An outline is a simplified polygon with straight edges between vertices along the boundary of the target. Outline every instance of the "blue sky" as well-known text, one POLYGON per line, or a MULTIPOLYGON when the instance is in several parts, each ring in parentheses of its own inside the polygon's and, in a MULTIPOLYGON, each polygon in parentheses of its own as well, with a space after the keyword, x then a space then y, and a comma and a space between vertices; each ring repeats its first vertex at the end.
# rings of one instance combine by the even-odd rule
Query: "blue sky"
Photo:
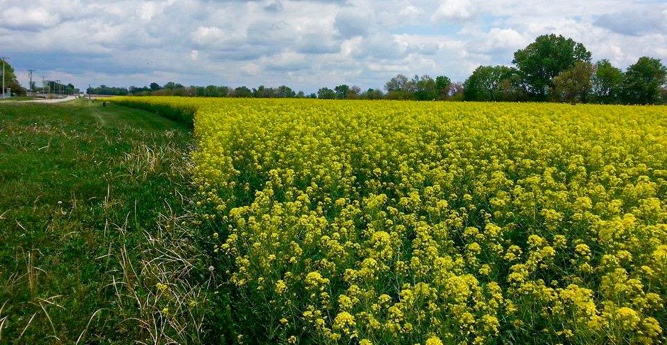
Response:
POLYGON ((449 0, 175 0, 146 1, 126 0, 0 0, 0 56, 9 56, 22 84, 27 85, 27 69, 36 69, 35 78, 59 79, 84 89, 88 85, 137 86, 174 81, 185 85, 272 86, 286 85, 310 93, 323 86, 332 87, 343 83, 368 88, 382 88, 387 80, 399 73, 407 75, 445 75, 456 81, 464 81, 478 65, 510 65, 515 51, 528 45, 539 35, 553 33, 568 37, 584 44, 593 54, 594 61, 607 57, 616 67, 625 68, 642 56, 658 57, 667 65, 667 1, 589 0, 585 1, 449 0))

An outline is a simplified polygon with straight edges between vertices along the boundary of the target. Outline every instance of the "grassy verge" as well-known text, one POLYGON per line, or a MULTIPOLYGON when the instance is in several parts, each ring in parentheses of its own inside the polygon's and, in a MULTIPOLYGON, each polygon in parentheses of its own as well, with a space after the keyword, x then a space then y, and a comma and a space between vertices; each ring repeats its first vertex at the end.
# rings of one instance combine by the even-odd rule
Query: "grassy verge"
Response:
POLYGON ((182 105, 176 106, 159 102, 147 102, 145 97, 114 97, 113 100, 116 104, 133 108, 147 111, 179 123, 191 129, 194 127, 194 116, 196 111, 196 107, 182 105))
POLYGON ((33 98, 23 96, 21 97, 14 97, 2 99, 0 96, 0 102, 10 102, 21 101, 30 100, 33 98))
POLYGON ((0 343, 199 343, 203 332, 203 319, 207 301, 204 286, 210 277, 192 230, 192 220, 187 211, 192 193, 188 180, 188 153, 193 144, 191 131, 186 127, 142 110, 77 101, 56 105, 26 104, 0 104, 0 244, 0 343))

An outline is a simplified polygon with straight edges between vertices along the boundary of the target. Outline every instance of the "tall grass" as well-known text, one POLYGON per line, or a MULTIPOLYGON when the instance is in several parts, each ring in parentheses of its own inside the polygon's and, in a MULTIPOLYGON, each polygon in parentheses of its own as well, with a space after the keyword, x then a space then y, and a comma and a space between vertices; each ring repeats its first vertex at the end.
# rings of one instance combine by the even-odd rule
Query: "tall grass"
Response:
POLYGON ((0 229, 0 339, 0 343, 40 344, 45 343, 79 344, 112 343, 164 344, 169 343, 196 344, 207 334, 204 318, 208 308, 208 285, 213 277, 196 231, 197 219, 191 214, 193 189, 189 182, 189 153, 193 146, 192 134, 188 126, 171 121, 142 110, 79 101, 56 105, 20 104, 0 103, 0 229))

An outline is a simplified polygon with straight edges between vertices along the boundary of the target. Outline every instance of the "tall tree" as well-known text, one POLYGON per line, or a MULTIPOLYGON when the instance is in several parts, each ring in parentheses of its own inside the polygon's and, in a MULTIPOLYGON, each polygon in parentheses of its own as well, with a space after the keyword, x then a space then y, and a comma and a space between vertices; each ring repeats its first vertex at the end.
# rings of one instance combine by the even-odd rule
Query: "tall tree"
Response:
POLYGON ((346 99, 359 99, 361 96, 362 92, 360 87, 355 85, 353 85, 348 91, 346 99))
POLYGON ((269 91, 264 85, 260 85, 257 89, 252 89, 253 97, 258 98, 268 98, 273 96, 268 94, 272 93, 273 90, 272 89, 269 91))
POLYGON ((317 98, 320 99, 335 99, 336 97, 336 92, 326 87, 322 87, 324 88, 320 88, 317 93, 317 98))
POLYGON ((233 97, 242 98, 249 98, 253 97, 252 90, 245 86, 241 86, 236 88, 233 90, 233 97))
POLYGON ((388 81, 385 85, 385 89, 389 92, 394 91, 406 91, 406 86, 408 83, 408 78, 401 74, 399 74, 395 77, 394 77, 388 81))
POLYGON ((165 84, 163 88, 168 90, 172 90, 181 89, 185 87, 182 84, 173 82, 169 82, 165 84))
POLYGON ((442 100, 447 98, 449 93, 449 91, 451 84, 452 84, 451 79, 446 76, 437 76, 435 80, 436 88, 436 97, 438 100, 442 100))
POLYGON ((383 99, 384 97, 382 90, 378 89, 369 88, 368 90, 361 93, 360 96, 362 99, 375 100, 383 99))
POLYGON ((350 90, 350 88, 348 85, 344 84, 343 84, 335 87, 334 90, 336 94, 336 98, 339 99, 346 99, 350 90))
MULTIPOLYGON (((21 94, 21 95, 25 94, 26 90, 21 87, 16 77, 14 68, 6 60, 0 59, 0 89, 2 88, 2 78, 4 77, 5 88, 10 89, 12 93, 21 94), (4 71, 5 75, 2 75, 3 68, 2 63, 4 62, 4 71)), ((1 95, 3 90, 0 90, 1 95)), ((10 91, 5 90, 6 93, 10 91)))
POLYGON ((592 95, 595 102, 606 104, 615 104, 621 102, 621 96, 624 76, 622 71, 618 68, 614 67, 606 58, 597 62, 595 66, 592 78, 592 95))
POLYGON ((296 92, 291 89, 290 87, 283 85, 282 85, 277 88, 276 92, 276 96, 282 98, 293 98, 296 96, 296 92))
POLYGON ((415 76, 411 83, 414 88, 414 99, 423 101, 424 100, 432 100, 436 99, 437 95, 436 81, 426 74, 421 77, 415 76))
POLYGON ((521 73, 526 91, 536 100, 542 101, 547 99, 548 92, 553 90, 554 87, 553 80, 557 75, 566 70, 573 67, 577 61, 590 62, 591 58, 591 54, 583 45, 561 35, 550 34, 537 37, 535 41, 526 47, 515 52, 513 62, 521 73))
POLYGON ((623 99, 626 103, 637 104, 653 104, 660 101, 660 92, 661 88, 667 81, 667 67, 664 66, 659 59, 647 57, 641 57, 636 63, 628 67, 626 71, 623 87, 623 99))
POLYGON ((562 72, 554 78, 554 91, 553 96, 555 100, 575 103, 577 102, 586 103, 592 88, 593 65, 591 63, 582 61, 577 61, 573 67, 562 72))
POLYGON ((510 101, 517 100, 519 92, 517 82, 517 70, 513 68, 505 66, 479 66, 464 83, 464 99, 468 101, 510 101))
POLYGON ((223 96, 220 89, 216 86, 214 85, 209 85, 205 87, 205 96, 208 97, 219 97, 223 96))

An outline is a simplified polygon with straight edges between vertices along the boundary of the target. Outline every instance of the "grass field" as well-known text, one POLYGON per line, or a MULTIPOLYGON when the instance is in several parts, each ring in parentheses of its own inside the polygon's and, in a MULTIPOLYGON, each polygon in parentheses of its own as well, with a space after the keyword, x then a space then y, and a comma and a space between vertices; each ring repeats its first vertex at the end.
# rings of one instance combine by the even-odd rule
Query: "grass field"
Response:
POLYGON ((203 290, 192 282, 206 280, 200 251, 191 237, 191 220, 187 215, 191 192, 188 173, 189 153, 193 146, 192 134, 189 128, 145 111, 81 101, 55 105, 0 103, 0 244, 0 343, 80 343, 166 343, 172 340, 181 343, 199 342, 205 299, 203 290))

